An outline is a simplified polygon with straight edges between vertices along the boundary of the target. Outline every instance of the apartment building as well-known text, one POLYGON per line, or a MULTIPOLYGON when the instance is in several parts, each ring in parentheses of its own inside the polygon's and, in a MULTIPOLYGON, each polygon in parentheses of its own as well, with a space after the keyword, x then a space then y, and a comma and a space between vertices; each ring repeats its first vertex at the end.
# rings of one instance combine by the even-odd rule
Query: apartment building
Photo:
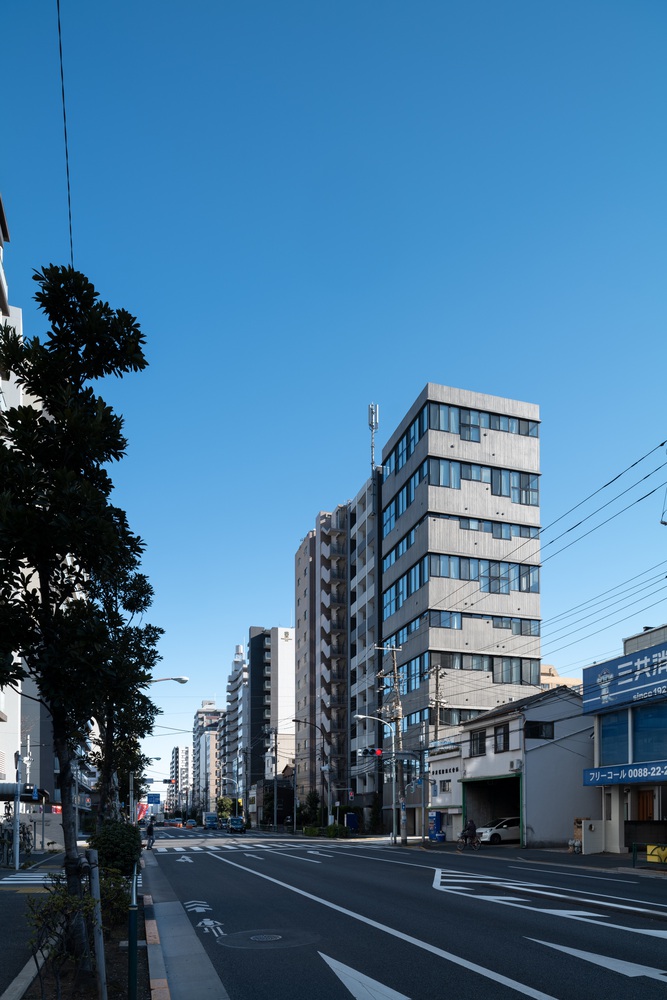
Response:
POLYGON ((348 532, 349 526, 348 505, 340 505, 332 512, 319 512, 314 529, 302 540, 295 558, 296 602, 296 698, 294 706, 296 723, 295 771, 297 796, 302 805, 309 791, 318 791, 322 805, 331 808, 335 802, 349 794, 349 606, 350 592, 348 532))
POLYGON ((187 814, 192 803, 192 751, 190 747, 184 745, 172 748, 169 774, 171 783, 168 787, 166 801, 167 809, 170 813, 179 809, 183 815, 187 814))
POLYGON ((248 699, 249 719, 247 753, 244 748, 243 759, 249 792, 249 811, 255 813, 256 795, 250 791, 267 778, 279 775, 294 762, 295 646, 294 629, 281 627, 266 628, 250 627, 247 654, 248 699))
POLYGON ((349 660, 350 724, 353 735, 350 742, 350 775, 348 803, 371 809, 376 794, 382 791, 384 780, 383 761, 368 751, 374 748, 374 735, 365 726, 355 727, 355 715, 378 715, 379 706, 378 665, 378 645, 381 635, 380 609, 381 605, 379 588, 380 578, 379 558, 380 518, 379 502, 380 492, 379 470, 375 471, 349 505, 350 573, 350 635, 349 660))
POLYGON ((235 648, 235 652, 227 685, 227 702, 224 726, 224 733, 219 733, 219 758, 221 795, 238 798, 245 804, 247 800, 246 768, 244 764, 246 751, 249 746, 250 723, 249 700, 248 667, 244 654, 243 646, 239 643, 235 648))
POLYGON ((214 700, 203 700, 200 708, 195 713, 193 725, 193 745, 192 768, 193 804, 196 809, 209 809, 211 802, 215 803, 216 793, 217 732, 219 722, 224 710, 217 707, 214 700))
MULTIPOLYGON (((399 757, 403 754, 414 777, 425 754, 460 732, 460 723, 496 705, 540 691, 539 410, 534 404, 428 383, 383 448, 380 534, 382 650, 378 664, 382 675, 382 717, 396 721, 380 733, 374 723, 364 719, 357 726, 369 744, 384 736, 385 749, 393 725, 399 757)), ((406 793, 408 832, 420 832, 421 789, 406 793)))

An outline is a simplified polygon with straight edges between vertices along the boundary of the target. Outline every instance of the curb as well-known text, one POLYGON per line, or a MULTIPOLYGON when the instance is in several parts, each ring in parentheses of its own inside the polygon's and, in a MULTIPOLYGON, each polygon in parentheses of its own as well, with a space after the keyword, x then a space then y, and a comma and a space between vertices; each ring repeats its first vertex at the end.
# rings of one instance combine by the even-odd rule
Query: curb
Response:
POLYGON ((145 929, 151 996, 151 1000, 171 1000, 171 996, 168 983, 158 928, 155 916, 153 900, 151 895, 144 894, 143 898, 145 929))

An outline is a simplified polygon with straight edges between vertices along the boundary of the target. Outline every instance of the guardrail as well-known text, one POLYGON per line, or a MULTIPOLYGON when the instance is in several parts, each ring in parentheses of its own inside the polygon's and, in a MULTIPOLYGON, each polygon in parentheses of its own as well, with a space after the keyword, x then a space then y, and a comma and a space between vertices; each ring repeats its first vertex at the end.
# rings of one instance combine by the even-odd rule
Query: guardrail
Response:
POLYGON ((643 863, 651 864, 661 869, 667 869, 667 844, 651 844, 633 843, 632 847, 633 861, 633 867, 637 867, 638 858, 639 854, 645 852, 645 857, 638 859, 643 863))

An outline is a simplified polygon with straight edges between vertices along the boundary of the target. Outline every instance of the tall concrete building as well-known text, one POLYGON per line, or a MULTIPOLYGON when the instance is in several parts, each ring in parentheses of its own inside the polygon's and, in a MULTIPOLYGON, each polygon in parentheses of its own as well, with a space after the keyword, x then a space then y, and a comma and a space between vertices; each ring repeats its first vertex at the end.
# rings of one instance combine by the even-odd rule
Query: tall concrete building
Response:
POLYGON ((172 748, 169 774, 172 784, 168 787, 167 798, 167 808, 170 813, 177 809, 183 814, 188 813, 192 802, 192 751, 191 747, 185 745, 172 748))
POLYGON ((219 721, 224 710, 217 707, 213 700, 204 700, 195 714, 193 726, 193 749, 192 764, 193 806, 202 810, 214 809, 216 796, 216 771, 218 728, 219 721))
POLYGON ((319 512, 314 529, 303 539, 295 556, 296 604, 296 699, 295 703, 296 735, 295 775, 297 798, 303 804, 309 791, 318 791, 322 804, 332 805, 341 796, 347 798, 349 786, 349 619, 350 581, 349 577, 348 506, 340 505, 332 512, 319 512))
POLYGON ((303 539, 295 556, 296 652, 296 783, 301 803, 310 790, 318 790, 325 802, 344 801, 363 807, 367 820, 377 795, 384 800, 385 826, 391 826, 391 748, 394 740, 398 757, 406 762, 405 813, 409 832, 421 832, 424 803, 420 781, 430 751, 440 751, 457 738, 462 723, 499 704, 540 691, 539 504, 539 411, 533 404, 428 383, 389 439, 378 467, 372 458, 372 474, 353 500, 317 517, 315 529, 303 539), (387 724, 356 716, 376 716, 387 724), (371 753, 382 748, 383 758, 371 753))
MULTIPOLYGON (((461 722, 482 711, 540 690, 539 413, 537 405, 428 383, 388 441, 382 456, 381 543, 382 576, 381 599, 382 636, 378 664, 383 683, 381 717, 397 721, 381 732, 372 721, 360 721, 357 728, 384 737, 385 750, 391 730, 409 762, 455 738, 461 722)), ((419 832, 422 789, 405 792, 409 832, 419 832)))
POLYGON ((221 794, 225 796, 236 797, 245 804, 247 800, 246 770, 244 764, 246 750, 249 746, 250 721, 249 702, 248 667, 244 654, 243 645, 237 644, 227 685, 227 702, 224 729, 224 738, 221 732, 219 743, 220 776, 221 794))
POLYGON ((270 776, 282 774, 294 762, 295 641, 293 628, 273 628, 251 627, 249 631, 247 662, 249 720, 247 748, 243 748, 243 765, 246 769, 245 778, 249 791, 249 811, 253 813, 256 802, 251 789, 270 776))
POLYGON ((350 743, 350 774, 348 802, 355 805, 370 808, 376 794, 382 791, 384 777, 381 760, 369 752, 369 733, 362 727, 355 727, 355 715, 377 715, 379 706, 378 693, 377 647, 381 638, 380 563, 379 556, 380 522, 379 511, 380 488, 378 469, 349 504, 350 572, 350 722, 352 737, 350 743))

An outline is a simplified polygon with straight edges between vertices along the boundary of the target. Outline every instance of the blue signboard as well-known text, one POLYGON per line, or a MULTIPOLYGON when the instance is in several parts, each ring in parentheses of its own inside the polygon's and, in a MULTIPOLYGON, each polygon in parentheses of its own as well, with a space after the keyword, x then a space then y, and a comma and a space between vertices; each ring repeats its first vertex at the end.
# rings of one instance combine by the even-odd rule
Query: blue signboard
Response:
POLYGON ((588 786, 598 786, 620 784, 629 784, 650 781, 663 780, 667 779, 667 761, 653 761, 649 763, 611 765, 607 765, 596 768, 585 769, 583 773, 583 785, 588 786))
POLYGON ((149 793, 147 796, 147 802, 150 806, 150 804, 160 804, 160 793, 149 793))
POLYGON ((583 672, 583 713, 611 711, 622 706, 654 700, 667 699, 667 642, 657 645, 586 668, 583 672))

